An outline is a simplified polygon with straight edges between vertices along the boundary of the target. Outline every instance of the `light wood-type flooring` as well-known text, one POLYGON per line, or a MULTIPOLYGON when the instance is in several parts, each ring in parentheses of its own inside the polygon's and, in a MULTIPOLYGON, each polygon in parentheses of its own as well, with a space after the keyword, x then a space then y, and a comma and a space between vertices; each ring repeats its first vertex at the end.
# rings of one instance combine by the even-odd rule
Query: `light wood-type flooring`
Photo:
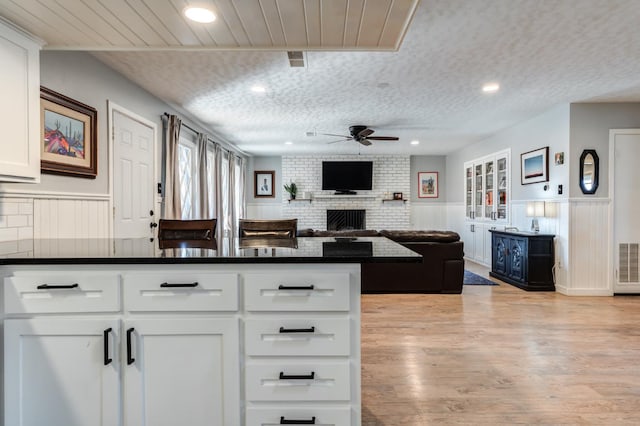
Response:
MULTIPOLYGON (((456 424, 479 425, 640 425, 640 296, 592 297, 570 297, 552 292, 527 292, 502 282, 499 286, 465 286, 462 295, 362 295, 362 395, 363 425, 439 425, 456 424)), ((488 278, 487 270, 467 263, 468 268, 488 278)))

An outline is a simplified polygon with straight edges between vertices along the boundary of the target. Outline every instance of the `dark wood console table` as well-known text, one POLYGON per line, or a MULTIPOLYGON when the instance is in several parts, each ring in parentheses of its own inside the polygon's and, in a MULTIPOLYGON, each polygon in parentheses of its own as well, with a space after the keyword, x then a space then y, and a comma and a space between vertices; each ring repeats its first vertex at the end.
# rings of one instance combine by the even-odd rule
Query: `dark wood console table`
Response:
POLYGON ((489 230, 492 234, 492 269, 489 275, 521 288, 530 291, 555 291, 553 275, 554 255, 554 235, 525 232, 518 232, 494 230, 489 230))

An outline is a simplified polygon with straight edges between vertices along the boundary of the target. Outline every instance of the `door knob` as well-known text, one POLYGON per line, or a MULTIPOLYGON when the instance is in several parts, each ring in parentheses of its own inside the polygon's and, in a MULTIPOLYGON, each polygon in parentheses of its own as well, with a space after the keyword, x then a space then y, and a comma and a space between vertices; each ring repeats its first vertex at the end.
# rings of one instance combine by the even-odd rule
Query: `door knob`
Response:
POLYGON ((151 222, 150 224, 150 228, 152 229, 158 226, 158 224, 154 222, 151 222))

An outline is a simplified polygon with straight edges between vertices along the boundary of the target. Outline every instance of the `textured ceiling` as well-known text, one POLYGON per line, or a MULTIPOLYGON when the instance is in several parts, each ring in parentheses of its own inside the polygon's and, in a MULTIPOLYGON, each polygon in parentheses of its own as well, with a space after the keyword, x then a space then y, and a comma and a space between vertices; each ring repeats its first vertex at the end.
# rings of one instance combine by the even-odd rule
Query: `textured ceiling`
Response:
POLYGON ((322 153, 366 154, 420 154, 443 155, 560 104, 588 101, 640 101, 640 0, 565 0, 559 1, 519 0, 421 0, 399 50, 388 52, 338 51, 307 51, 305 68, 290 68, 285 51, 188 51, 94 52, 96 57, 167 102, 183 107, 209 126, 211 130, 250 154, 269 155, 322 153), (374 142, 372 146, 364 147, 352 141, 326 144, 336 138, 328 136, 306 137, 305 132, 348 134, 348 125, 365 124, 376 130, 375 136, 400 136, 400 142, 374 142), (499 81, 502 90, 492 95, 482 94, 481 85, 489 81, 499 81), (250 86, 262 83, 268 90, 263 94, 251 93, 250 86), (421 142, 416 147, 409 144, 414 138, 421 142))

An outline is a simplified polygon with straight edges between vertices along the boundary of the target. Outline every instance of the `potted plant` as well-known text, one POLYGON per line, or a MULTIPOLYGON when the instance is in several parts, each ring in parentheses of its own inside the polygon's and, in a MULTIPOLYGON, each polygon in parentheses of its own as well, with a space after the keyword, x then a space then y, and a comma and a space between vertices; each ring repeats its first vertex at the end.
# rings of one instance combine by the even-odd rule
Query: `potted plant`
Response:
POLYGON ((289 193, 290 197, 292 200, 296 199, 297 189, 297 187, 295 183, 291 182, 290 184, 285 184, 284 187, 285 191, 289 193))

